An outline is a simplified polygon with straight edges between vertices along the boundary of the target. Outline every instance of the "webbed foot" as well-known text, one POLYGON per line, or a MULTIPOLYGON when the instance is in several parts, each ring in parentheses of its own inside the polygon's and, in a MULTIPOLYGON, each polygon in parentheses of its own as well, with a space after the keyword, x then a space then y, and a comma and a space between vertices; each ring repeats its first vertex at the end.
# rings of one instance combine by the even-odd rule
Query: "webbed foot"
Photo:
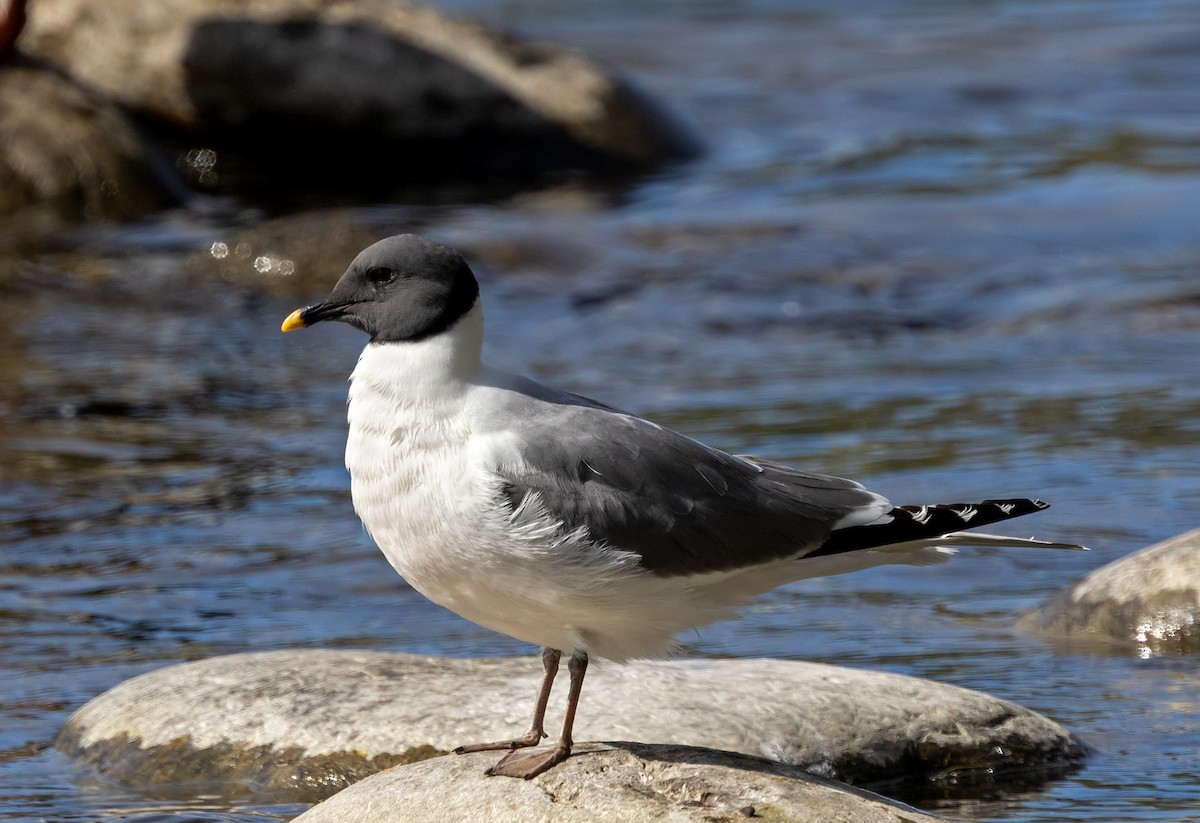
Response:
POLYGON ((514 751, 507 755, 484 774, 491 776, 505 776, 519 778, 528 780, 541 774, 567 759, 572 751, 569 747, 560 744, 544 749, 514 751))

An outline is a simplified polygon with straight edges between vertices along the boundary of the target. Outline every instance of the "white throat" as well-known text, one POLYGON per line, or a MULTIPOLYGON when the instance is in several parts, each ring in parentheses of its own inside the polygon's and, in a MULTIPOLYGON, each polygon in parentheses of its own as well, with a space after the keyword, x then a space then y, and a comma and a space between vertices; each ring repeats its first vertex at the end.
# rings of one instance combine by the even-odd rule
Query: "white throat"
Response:
MULTIPOLYGON (((439 403, 447 393, 454 393, 475 377, 480 368, 484 328, 482 305, 478 302, 449 329, 432 337, 417 342, 370 343, 365 347, 351 376, 350 403, 350 423, 355 424, 355 404, 370 395, 402 405, 420 406, 428 402, 439 403)), ((362 415, 359 420, 373 419, 362 415)))
POLYGON ((388 543, 378 531, 393 520, 395 506, 404 494, 417 491, 443 471, 453 471, 471 435, 471 424, 465 406, 480 370, 483 329, 482 309, 478 303, 449 329, 423 341, 396 343, 371 343, 366 346, 350 379, 346 464, 351 476, 351 490, 356 510, 381 546, 388 543))

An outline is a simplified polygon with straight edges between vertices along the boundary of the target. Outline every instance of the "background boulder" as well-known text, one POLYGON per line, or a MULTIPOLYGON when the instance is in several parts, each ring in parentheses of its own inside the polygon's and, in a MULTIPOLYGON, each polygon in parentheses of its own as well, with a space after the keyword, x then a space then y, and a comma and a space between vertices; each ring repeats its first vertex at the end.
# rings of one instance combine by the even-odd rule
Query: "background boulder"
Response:
POLYGON ((182 182, 175 177, 167 162, 143 141, 132 124, 120 110, 47 67, 18 55, 0 64, 0 214, 7 217, 6 231, 35 230, 44 224, 52 226, 61 221, 127 220, 183 201, 187 195, 182 182))
POLYGON ((1195 529, 1123 557, 1098 569, 1022 616, 1018 625, 1026 630, 1077 641, 1107 644, 1117 643, 1119 648, 1146 653, 1189 653, 1200 651, 1200 529, 1195 529))
POLYGON ((41 0, 31 6, 24 46, 115 101, 155 122, 162 137, 208 148, 208 153, 188 155, 196 183, 219 188, 231 177, 284 201, 314 188, 343 188, 359 199, 434 182, 467 181, 478 190, 509 185, 532 174, 571 169, 635 171, 695 154, 696 143, 674 120, 625 81, 573 51, 553 45, 527 43, 428 8, 381 0, 167 0, 153 3, 119 0, 97 5, 79 0, 41 0))

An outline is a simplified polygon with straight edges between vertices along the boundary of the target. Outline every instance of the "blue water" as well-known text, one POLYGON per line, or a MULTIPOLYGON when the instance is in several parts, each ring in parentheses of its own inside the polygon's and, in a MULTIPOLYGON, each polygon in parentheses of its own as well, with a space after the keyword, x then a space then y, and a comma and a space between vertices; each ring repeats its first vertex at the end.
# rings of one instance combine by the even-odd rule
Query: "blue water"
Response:
MULTIPOLYGON (((428 208, 382 204, 328 214, 332 232, 347 222, 382 236, 413 225, 466 251, 484 282, 491 361, 652 417, 711 443, 858 478, 900 503, 1030 494, 1055 505, 1011 530, 1087 543, 1090 554, 982 550, 935 568, 878 570, 784 587, 734 621, 684 638, 690 655, 800 658, 908 673, 991 692, 1053 716, 1097 749, 1083 769, 1039 787, 1004 788, 927 802, 924 807, 960 821, 1200 821, 1200 660, 1129 646, 1102 652, 1016 633, 1015 616, 1094 567, 1200 524, 1200 381, 1196 381, 1200 315, 1200 6, 1193 2, 672 2, 460 2, 448 6, 536 36, 572 43, 630 75, 703 135, 709 154, 614 196, 577 184, 523 194, 499 203, 428 208)), ((72 709, 127 677, 169 663, 246 650, 353 647, 455 655, 525 654, 531 650, 431 606, 396 579, 353 519, 341 466, 345 380, 362 341, 348 328, 279 336, 279 319, 318 294, 305 286, 197 276, 194 261, 261 217, 222 209, 165 214, 138 226, 69 234, 16 262, 38 286, 0 292, 0 751, 0 820, 254 821, 287 819, 303 807, 119 786, 77 770, 47 745, 72 709)))

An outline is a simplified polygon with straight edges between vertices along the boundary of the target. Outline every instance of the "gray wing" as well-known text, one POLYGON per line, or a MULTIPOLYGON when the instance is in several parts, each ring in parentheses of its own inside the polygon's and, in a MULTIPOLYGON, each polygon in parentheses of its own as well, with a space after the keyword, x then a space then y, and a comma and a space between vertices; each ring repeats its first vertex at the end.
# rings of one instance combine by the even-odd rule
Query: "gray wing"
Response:
POLYGON ((835 526, 870 522, 891 509, 887 501, 850 480, 808 473, 762 459, 729 455, 643 419, 574 395, 556 393, 536 399, 524 394, 511 395, 505 419, 522 441, 522 465, 498 468, 505 502, 515 510, 532 494, 569 531, 585 526, 592 538, 640 556, 643 567, 664 576, 731 570, 777 559, 801 556, 822 546, 835 526))

